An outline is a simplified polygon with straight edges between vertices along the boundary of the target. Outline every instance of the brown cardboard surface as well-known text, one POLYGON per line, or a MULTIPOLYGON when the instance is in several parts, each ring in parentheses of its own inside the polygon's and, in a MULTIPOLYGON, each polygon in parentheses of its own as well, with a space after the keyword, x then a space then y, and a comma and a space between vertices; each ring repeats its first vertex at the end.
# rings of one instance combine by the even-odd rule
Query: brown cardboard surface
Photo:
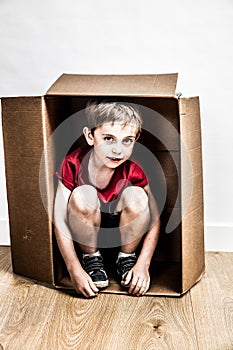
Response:
POLYGON ((179 123, 178 104, 178 100, 174 98, 160 99, 162 98, 150 99, 134 98, 133 102, 139 105, 143 115, 143 127, 146 131, 146 135, 141 135, 144 137, 143 141, 150 145, 150 149, 157 151, 161 150, 162 151, 166 150, 173 151, 179 151, 180 144, 179 131, 179 123))
POLYGON ((154 255, 153 260, 157 261, 168 262, 177 262, 177 263, 181 262, 181 237, 182 233, 180 221, 181 209, 179 208, 166 208, 166 206, 161 215, 161 230, 158 245, 154 255), (178 221, 178 225, 174 224, 174 228, 171 232, 167 233, 166 228, 168 222, 172 212, 174 214, 176 224, 178 221))
POLYGON ((30 97, 26 98, 10 98, 2 99, 2 116, 4 137, 5 159, 10 228, 13 271, 18 274, 52 284, 54 283, 52 257, 51 234, 52 236, 51 226, 41 200, 40 196, 38 176, 40 160, 44 147, 43 133, 44 133, 41 115, 42 106, 41 97, 30 97))
MULTIPOLYGON (((166 201, 165 206, 170 208, 175 207, 180 207, 180 203, 179 180, 180 156, 179 152, 167 151, 155 151, 151 150, 153 154, 151 158, 153 162, 149 163, 144 154, 137 156, 137 160, 141 162, 140 163, 144 170, 147 174, 150 182, 150 186, 155 196, 159 202, 159 205, 163 199, 165 188, 166 194, 166 201)), ((147 140, 144 144, 149 150, 150 144, 147 140)))
MULTIPOLYGON (((180 275, 181 271, 179 263, 175 263, 167 262, 168 263, 161 262, 157 262, 152 264, 151 269, 151 274, 153 277, 151 283, 150 290, 145 294, 148 296, 176 296, 176 297, 182 294, 178 292, 180 289, 180 275)), ((128 295, 127 290, 121 286, 115 276, 110 276, 110 280, 109 285, 107 288, 100 291, 101 293, 118 294, 123 294, 128 295)), ((68 289, 72 289, 71 282, 67 275, 63 276, 59 282, 58 288, 68 289)))
POLYGON ((41 108, 41 97, 4 97, 6 98, 1 98, 1 101, 2 111, 18 111, 36 111, 38 112, 41 108))
MULTIPOLYGON (((180 107, 183 113, 182 112, 180 123, 181 137, 187 149, 188 149, 192 167, 192 175, 186 172, 186 164, 184 161, 181 165, 181 179, 182 193, 184 193, 183 199, 185 202, 185 194, 187 191, 187 187, 190 186, 190 180, 192 180, 193 184, 198 184, 198 187, 193 187, 192 195, 189 204, 182 222, 182 290, 188 290, 192 285, 194 280, 197 280, 203 273, 205 263, 204 260, 204 221, 203 202, 202 179, 202 163, 201 140, 200 136, 194 143, 191 138, 186 136, 187 132, 188 122, 194 130, 198 130, 201 135, 200 124, 199 98, 180 99, 180 107)), ((183 145, 181 148, 181 159, 183 152, 183 145)), ((181 203, 183 208, 185 204, 181 203)))
MULTIPOLYGON (((204 270, 203 219, 203 202, 200 117, 198 98, 178 99, 174 98, 177 75, 98 76, 62 75, 44 97, 2 98, 2 105, 8 200, 9 207, 13 265, 14 272, 56 286, 57 288, 70 287, 70 281, 53 233, 53 227, 42 204, 38 175, 43 150, 45 155, 42 175, 44 184, 42 195, 48 209, 52 214, 54 194, 56 189, 56 180, 53 175, 61 160, 57 151, 58 143, 50 149, 47 148, 48 139, 58 125, 74 113, 84 109, 87 101, 91 96, 117 96, 141 105, 144 117, 144 129, 139 140, 155 157, 161 166, 162 172, 156 172, 151 168, 153 192, 159 196, 159 188, 165 184, 168 191, 161 217, 162 222, 160 240, 154 256, 151 271, 152 284, 148 295, 167 295, 176 296, 182 294, 198 281, 204 270), (166 233, 166 225, 172 213, 175 227, 171 233, 166 233), (192 196, 184 216, 180 223, 181 214, 184 214, 190 184, 192 184, 192 196), (192 174, 188 171, 185 154, 187 150, 192 166, 192 174)), ((104 292, 109 293, 126 293, 112 277, 110 285, 104 292)), ((79 116, 77 120, 77 132, 81 132, 84 120, 79 116)))
POLYGON ((176 83, 178 75, 174 74, 146 75, 88 75, 62 74, 47 92, 47 95, 65 95, 74 96, 78 95, 101 96, 112 96, 116 95, 125 96, 138 96, 171 97, 175 96, 176 83))

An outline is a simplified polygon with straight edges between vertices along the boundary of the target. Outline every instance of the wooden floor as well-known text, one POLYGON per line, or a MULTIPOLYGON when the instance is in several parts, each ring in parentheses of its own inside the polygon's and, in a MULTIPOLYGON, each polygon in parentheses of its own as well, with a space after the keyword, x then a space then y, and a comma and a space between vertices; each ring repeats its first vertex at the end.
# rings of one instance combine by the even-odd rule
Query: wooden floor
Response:
POLYGON ((193 349, 204 350, 233 350, 233 253, 206 253, 206 273, 202 280, 181 298, 150 297, 146 296, 138 298, 122 295, 101 294, 97 298, 88 300, 77 297, 35 283, 12 274, 9 247, 0 247, 0 349, 19 350, 60 350, 72 349, 85 350, 145 350, 160 349, 189 350, 193 349))

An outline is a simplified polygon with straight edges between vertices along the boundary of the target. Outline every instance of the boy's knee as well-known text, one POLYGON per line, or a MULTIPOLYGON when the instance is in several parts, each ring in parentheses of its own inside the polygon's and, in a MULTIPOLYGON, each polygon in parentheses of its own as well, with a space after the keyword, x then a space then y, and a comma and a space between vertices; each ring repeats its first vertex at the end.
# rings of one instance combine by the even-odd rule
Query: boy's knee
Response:
POLYGON ((136 213, 141 213, 145 211, 148 207, 148 198, 147 194, 142 187, 133 186, 125 189, 122 194, 123 206, 123 210, 124 208, 127 210, 136 213))
POLYGON ((68 204, 69 210, 87 215, 99 209, 100 206, 98 197, 96 189, 90 185, 85 185, 75 188, 72 192, 68 204))

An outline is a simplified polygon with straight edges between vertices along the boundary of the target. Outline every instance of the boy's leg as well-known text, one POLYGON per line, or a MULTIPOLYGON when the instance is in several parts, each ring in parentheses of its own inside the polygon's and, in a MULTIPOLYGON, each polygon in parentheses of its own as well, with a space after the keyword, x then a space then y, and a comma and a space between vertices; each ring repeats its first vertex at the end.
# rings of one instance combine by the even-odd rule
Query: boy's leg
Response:
POLYGON ((121 251, 125 253, 134 253, 147 230, 150 220, 150 213, 148 201, 148 197, 145 191, 139 187, 133 186, 125 189, 122 194, 116 209, 117 211, 121 211, 120 225, 121 239, 122 242, 121 251))
POLYGON ((108 286, 109 281, 103 265, 103 259, 100 253, 97 249, 97 238, 100 226, 101 218, 100 205, 96 191, 94 187, 87 185, 76 188, 72 193, 68 205, 68 215, 69 225, 73 234, 73 239, 77 241, 83 254, 82 264, 84 269, 90 276, 95 284, 99 288, 104 288, 108 286))
POLYGON ((138 187, 128 187, 122 194, 116 210, 121 210, 120 228, 122 245, 121 246, 121 250, 118 256, 117 263, 117 269, 118 273, 121 277, 121 284, 124 286, 129 286, 125 282, 127 274, 133 267, 136 263, 137 259, 135 252, 138 246, 141 241, 143 236, 147 231, 150 220, 150 213, 147 194, 142 188, 138 187))
POLYGON ((98 198, 97 193, 94 187, 88 185, 84 185, 76 188, 72 193, 69 200, 68 207, 68 215, 69 225, 73 234, 73 238, 79 245, 83 253, 91 254, 97 252, 97 237, 100 226, 101 215, 100 210, 100 204, 98 198))

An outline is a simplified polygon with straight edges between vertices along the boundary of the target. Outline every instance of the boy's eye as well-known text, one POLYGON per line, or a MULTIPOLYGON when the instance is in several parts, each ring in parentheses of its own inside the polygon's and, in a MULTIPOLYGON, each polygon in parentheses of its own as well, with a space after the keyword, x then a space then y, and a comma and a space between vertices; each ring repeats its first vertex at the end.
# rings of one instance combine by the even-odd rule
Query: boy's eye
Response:
POLYGON ((113 140, 114 142, 113 137, 109 136, 105 136, 107 137, 104 137, 104 140, 108 142, 113 142, 113 140))
POLYGON ((134 140, 130 138, 127 138, 123 140, 124 145, 127 145, 128 146, 132 144, 134 140))

